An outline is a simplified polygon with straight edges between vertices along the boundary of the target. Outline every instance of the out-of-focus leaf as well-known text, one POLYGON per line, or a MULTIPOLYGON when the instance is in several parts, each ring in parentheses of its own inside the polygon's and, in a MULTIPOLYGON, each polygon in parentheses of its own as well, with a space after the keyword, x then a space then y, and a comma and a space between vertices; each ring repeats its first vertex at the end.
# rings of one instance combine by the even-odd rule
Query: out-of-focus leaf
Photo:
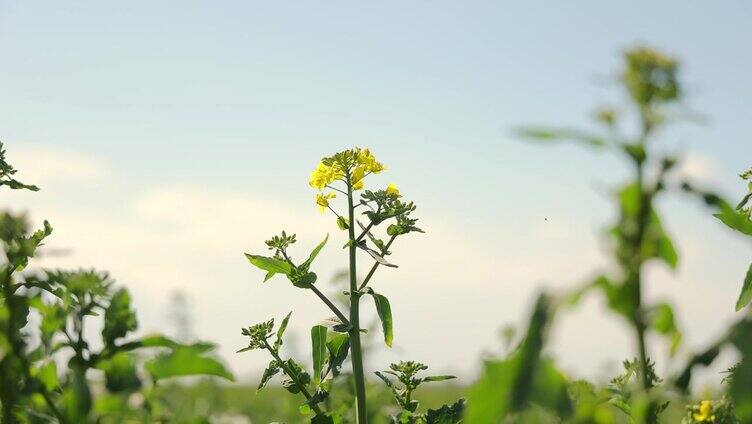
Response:
POLYGON ((51 391, 56 390, 59 385, 56 363, 51 360, 37 370, 36 378, 40 381, 47 391, 51 391))
POLYGON ((652 310, 649 317, 651 326, 654 330, 660 334, 668 337, 670 341, 670 352, 671 356, 675 355, 682 337, 677 325, 676 324, 672 307, 666 303, 662 303, 655 306, 652 310))
POLYGON ((203 356, 204 350, 191 347, 179 347, 170 352, 161 354, 150 360, 145 363, 145 367, 155 380, 176 377, 192 375, 211 375, 221 377, 234 382, 232 374, 228 371, 222 363, 211 357, 203 356))
POLYGON ((109 305, 105 312, 104 321, 105 319, 102 335, 106 345, 110 346, 114 345, 115 340, 126 336, 128 332, 136 330, 138 325, 135 312, 131 307, 131 298, 129 293, 126 289, 122 288, 113 295, 109 305))
POLYGON ((599 147, 603 146, 607 143, 603 137, 595 135, 579 130, 568 128, 525 127, 516 130, 515 133, 518 137, 531 141, 540 142, 553 142, 568 141, 580 143, 592 147, 599 147))
POLYGON ((429 376, 422 379, 425 382, 435 382, 444 381, 457 378, 455 377, 457 376, 445 375, 442 375, 438 376, 429 376))
POLYGON ((752 301, 752 264, 750 264, 743 285, 742 289, 736 304, 736 311, 740 311, 742 309, 752 301))
POLYGON ((510 413, 527 409, 531 402, 554 412, 563 417, 569 416, 572 411, 572 405, 567 390, 566 379, 556 369, 550 360, 539 358, 545 339, 545 332, 551 313, 550 301, 547 296, 541 295, 537 302, 530 320, 526 336, 517 351, 504 360, 492 360, 486 361, 481 379, 471 388, 468 406, 467 423, 482 422, 494 423, 499 422, 510 413))
POLYGON ((110 392, 125 392, 138 390, 141 386, 141 382, 137 375, 135 361, 131 354, 124 352, 119 352, 111 357, 98 363, 97 368, 103 370, 105 374, 105 385, 110 392))
POLYGON ((729 393, 733 401, 735 413, 740 421, 738 422, 747 423, 752 422, 752 390, 749 389, 752 387, 752 320, 747 319, 737 324, 732 332, 731 340, 741 354, 742 358, 738 365, 734 368, 731 378, 729 393))
POLYGON ((317 325, 311 328, 312 351, 313 367, 313 379, 314 385, 318 385, 321 380, 321 373, 327 357, 327 329, 325 326, 317 325))

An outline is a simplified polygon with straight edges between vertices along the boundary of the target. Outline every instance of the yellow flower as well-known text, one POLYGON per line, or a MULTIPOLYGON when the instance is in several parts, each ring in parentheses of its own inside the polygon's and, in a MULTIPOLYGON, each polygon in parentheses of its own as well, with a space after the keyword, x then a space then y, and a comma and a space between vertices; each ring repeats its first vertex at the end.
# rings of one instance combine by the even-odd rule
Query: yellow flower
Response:
POLYGON ((384 166, 380 162, 376 161, 375 157, 370 153, 369 149, 358 149, 358 163, 362 165, 365 171, 377 174, 384 170, 384 166))
POLYGON ((386 191, 386 193, 395 195, 400 196, 400 192, 398 188, 395 184, 391 183, 387 186, 386 191))
POLYGON ((311 174, 309 181, 309 185, 314 188, 321 190, 327 185, 340 178, 343 176, 343 172, 338 167, 325 165, 324 163, 319 163, 316 169, 311 174))
POLYGON ((326 194, 322 193, 318 193, 315 199, 316 203, 319 207, 320 213, 324 213, 329 206, 329 199, 332 199, 336 197, 336 193, 330 193, 326 194))
POLYGON ((364 187, 365 167, 361 165, 356 167, 352 174, 351 178, 352 186, 353 190, 359 190, 364 187))
POLYGON ((693 416, 694 419, 699 422, 711 422, 711 423, 715 421, 715 415, 712 414, 712 402, 708 400, 704 400, 700 402, 699 413, 695 413, 693 416))

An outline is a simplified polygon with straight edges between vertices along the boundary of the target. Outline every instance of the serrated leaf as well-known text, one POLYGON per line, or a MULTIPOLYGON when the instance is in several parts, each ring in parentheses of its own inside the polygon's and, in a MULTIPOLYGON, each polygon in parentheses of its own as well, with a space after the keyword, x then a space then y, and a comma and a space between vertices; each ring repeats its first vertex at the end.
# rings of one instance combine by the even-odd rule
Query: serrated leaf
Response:
POLYGON ((257 388, 257 392, 263 389, 268 382, 273 377, 280 371, 280 367, 276 360, 272 360, 269 365, 265 370, 263 374, 260 382, 257 388))

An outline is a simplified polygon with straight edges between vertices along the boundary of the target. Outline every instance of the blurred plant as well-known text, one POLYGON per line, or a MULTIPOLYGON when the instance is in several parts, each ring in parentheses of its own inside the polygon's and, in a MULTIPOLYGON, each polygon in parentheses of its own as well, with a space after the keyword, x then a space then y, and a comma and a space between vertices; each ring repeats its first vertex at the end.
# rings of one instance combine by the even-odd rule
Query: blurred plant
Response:
MULTIPOLYGON (((124 420, 163 421, 170 415, 159 408, 157 381, 172 377, 188 375, 214 375, 232 380, 232 376, 217 359, 207 355, 215 346, 208 343, 182 345, 160 335, 124 340, 137 329, 137 320, 128 291, 123 288, 115 289, 113 282, 106 273, 85 270, 73 271, 48 270, 21 274, 43 241, 53 230, 45 220, 43 229, 30 234, 26 216, 0 213, 0 239, 5 258, 0 273, 2 292, 0 307, 0 387, 3 423, 38 422, 82 423, 87 422, 120 422, 124 420), (136 351, 146 349, 159 350, 157 355, 142 364, 152 384, 143 385, 136 351), (97 317, 102 320, 101 343, 96 343, 85 336, 86 323, 97 317), (104 373, 105 393, 95 396, 94 383, 86 378, 89 371, 104 373), (36 338, 27 329, 32 309, 40 316, 36 338), (57 364, 68 357, 66 370, 59 372, 57 364), (143 405, 131 405, 140 398, 143 405), (92 345, 102 345, 102 349, 94 350, 92 345)), ((2 184, 14 189, 38 189, 9 178, 15 171, 5 160, 5 153, 0 144, 0 169, 2 173, 2 184)))
MULTIPOLYGON (((360 299, 364 296, 372 296, 382 327, 385 345, 392 347, 393 341, 393 324, 390 304, 387 298, 373 290, 369 283, 380 266, 397 268, 385 258, 391 254, 389 250, 397 237, 422 230, 416 226, 417 220, 411 216, 417 207, 411 202, 404 202, 398 188, 392 184, 381 190, 365 190, 356 202, 356 192, 364 189, 366 176, 383 172, 384 167, 369 150, 355 147, 323 158, 310 176, 309 185, 318 191, 314 201, 322 212, 330 211, 336 218, 337 228, 347 231, 348 240, 344 247, 348 249, 349 289, 345 292, 349 299, 348 314, 344 313, 316 287, 317 275, 310 270, 312 263, 327 241, 329 235, 313 250, 305 261, 296 263, 288 250, 296 241, 296 236, 284 232, 265 242, 273 252, 272 256, 245 254, 251 264, 266 272, 265 282, 277 274, 284 274, 295 287, 310 290, 336 315, 323 325, 316 325, 311 330, 313 366, 310 390, 302 390, 309 385, 309 379, 300 379, 297 385, 307 399, 302 412, 314 412, 312 422, 338 422, 343 418, 339 411, 325 411, 315 406, 328 398, 328 389, 332 384, 325 379, 336 377, 338 369, 349 354, 354 388, 356 423, 361 424, 367 423, 366 380, 363 367, 363 350, 361 342, 360 299), (360 282, 357 277, 356 260, 358 250, 366 253, 375 261, 366 275, 360 282), (388 238, 387 242, 374 235, 371 230, 386 222, 390 222, 385 231, 388 238), (340 214, 333 205, 338 193, 346 198, 344 214, 340 214), (363 216, 369 221, 365 225, 356 218, 356 208, 363 208, 363 216), (361 231, 356 236, 356 223, 361 231)), ((274 358, 265 375, 273 375, 281 369, 290 379, 302 372, 302 367, 278 359, 281 333, 274 345, 264 345, 265 336, 271 336, 270 321, 261 327, 257 325, 244 330, 243 334, 252 338, 248 349, 266 348, 274 358), (283 363, 291 365, 285 369, 283 363)), ((286 319, 281 328, 286 326, 286 319)))

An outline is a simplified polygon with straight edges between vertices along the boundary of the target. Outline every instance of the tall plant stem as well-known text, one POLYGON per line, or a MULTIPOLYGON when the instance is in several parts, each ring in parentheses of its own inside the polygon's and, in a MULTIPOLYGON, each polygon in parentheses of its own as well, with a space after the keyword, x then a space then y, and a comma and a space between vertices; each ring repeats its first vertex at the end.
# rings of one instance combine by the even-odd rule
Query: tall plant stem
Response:
POLYGON ((355 385, 357 424, 367 424, 365 381, 362 351, 360 337, 359 314, 359 303, 360 295, 358 289, 356 271, 356 256, 354 207, 353 202, 352 185, 348 180, 348 197, 349 233, 349 254, 350 300, 350 337, 352 360, 352 366, 355 385))
MULTIPOLYGON (((648 361, 646 341, 646 326, 642 301, 642 267, 643 263, 642 248, 646 230, 652 211, 652 194, 645 186, 645 178, 644 174, 645 160, 635 159, 635 163, 640 200, 637 221, 637 227, 634 239, 634 255, 630 279, 634 286, 634 300, 635 312, 634 323, 638 346, 641 371, 642 388, 647 391, 651 385, 648 374, 648 361)), ((646 144, 650 131, 647 117, 642 113, 642 131, 641 144, 643 149, 647 149, 646 144)))

